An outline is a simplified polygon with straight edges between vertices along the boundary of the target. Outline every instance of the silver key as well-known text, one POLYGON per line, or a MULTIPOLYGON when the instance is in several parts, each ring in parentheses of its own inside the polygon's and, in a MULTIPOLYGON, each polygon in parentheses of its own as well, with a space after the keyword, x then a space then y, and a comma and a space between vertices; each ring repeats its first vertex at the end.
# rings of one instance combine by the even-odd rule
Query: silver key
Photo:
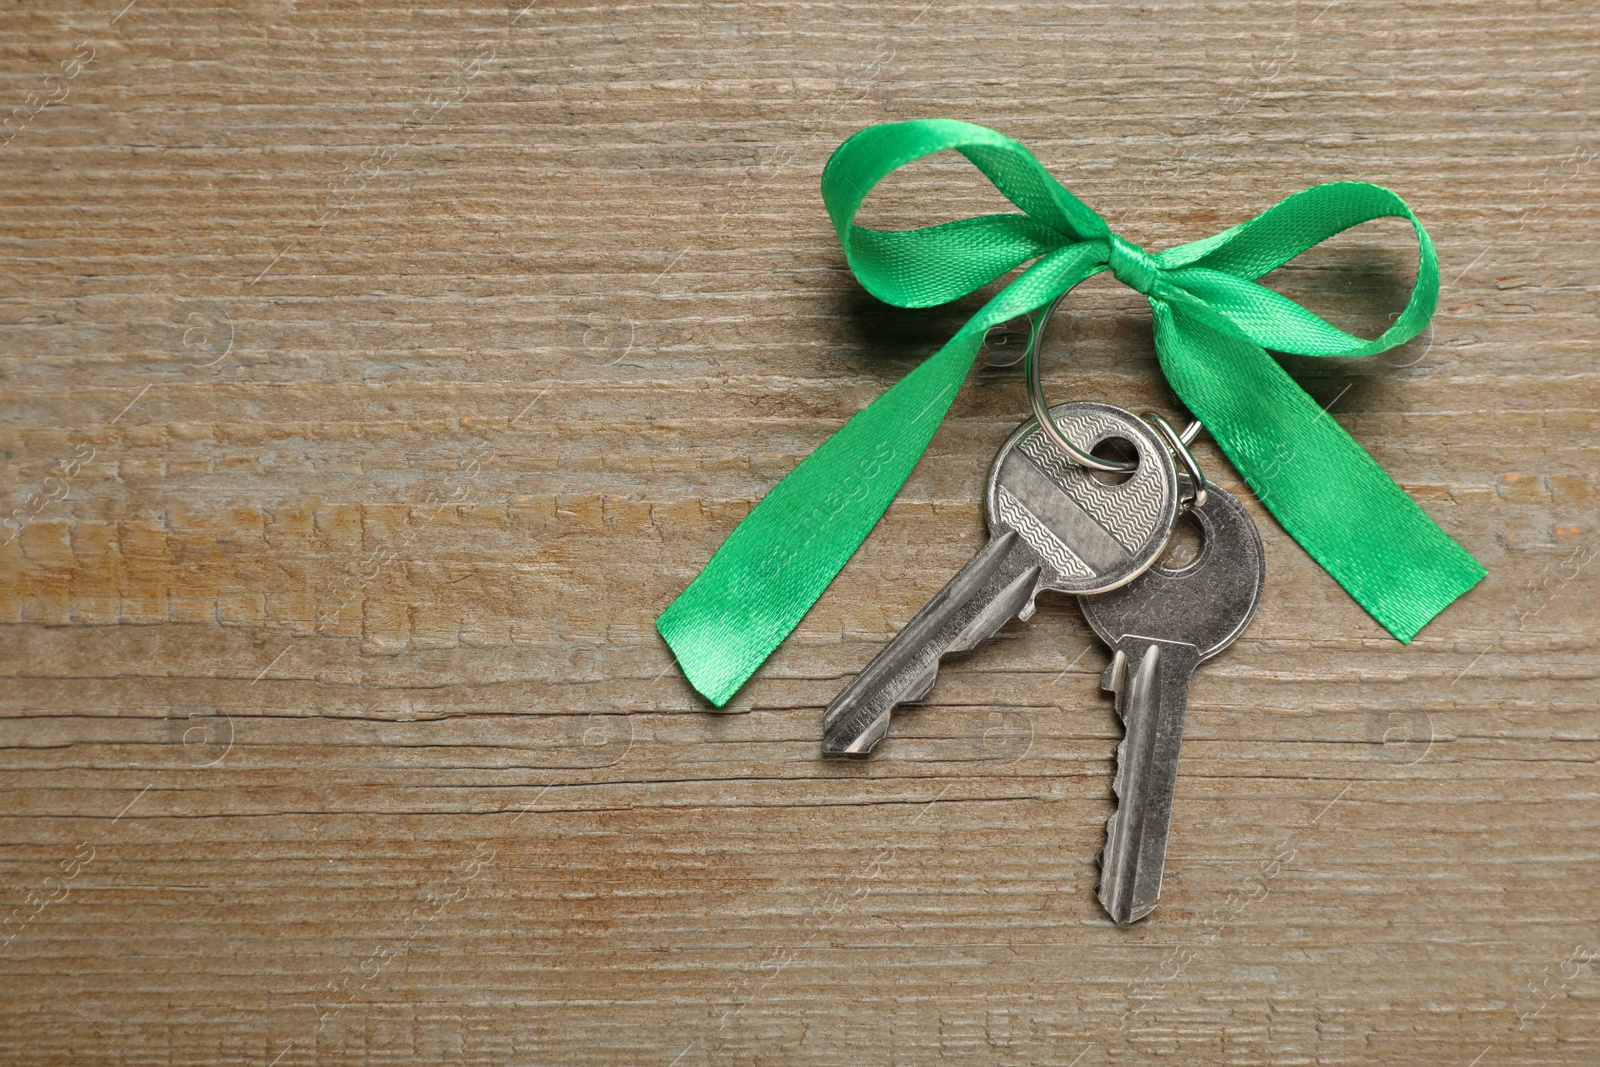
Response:
POLYGON ((1156 906, 1161 886, 1190 677, 1199 663, 1225 649, 1246 629, 1260 601, 1265 575, 1263 546, 1253 521, 1237 500, 1212 484, 1204 505, 1192 512, 1200 527, 1201 547, 1196 560, 1174 571, 1157 565, 1129 585, 1109 593, 1079 600, 1088 623, 1115 653, 1101 684, 1113 694, 1126 734, 1117 749, 1113 788, 1117 806, 1108 821, 1098 898, 1114 923, 1127 924, 1147 916, 1156 906))
POLYGON ((824 714, 824 752, 864 755, 886 734, 894 706, 923 697, 934 682, 940 658, 947 653, 971 649, 995 633, 1012 617, 1030 618, 1040 589, 1082 594, 1110 590, 1130 582, 1149 567, 1163 551, 1180 507, 1179 486, 1174 460, 1165 445, 1147 423, 1128 412, 1103 404, 1079 402, 1059 404, 1050 410, 1058 424, 1078 445, 1091 449, 1112 438, 1132 443, 1139 466, 1120 484, 1104 484, 1070 459, 1028 420, 1002 446, 992 468, 986 493, 990 541, 831 702, 824 714))

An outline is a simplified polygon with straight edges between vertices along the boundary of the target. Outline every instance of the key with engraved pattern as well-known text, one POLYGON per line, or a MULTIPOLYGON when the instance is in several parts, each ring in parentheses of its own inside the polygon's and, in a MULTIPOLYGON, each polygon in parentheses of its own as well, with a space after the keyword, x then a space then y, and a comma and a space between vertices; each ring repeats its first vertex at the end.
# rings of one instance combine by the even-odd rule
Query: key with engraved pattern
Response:
POLYGON ((1264 555, 1259 533, 1243 506, 1213 484, 1203 505, 1190 512, 1199 527, 1201 543, 1197 558, 1182 568, 1168 569, 1159 563, 1128 585, 1109 593, 1079 599, 1087 622, 1114 652, 1101 684, 1113 694, 1126 734, 1117 749, 1113 790, 1116 807, 1107 824, 1107 839, 1101 858, 1100 902, 1114 922, 1125 925, 1149 915, 1156 906, 1161 887, 1190 678, 1198 664, 1225 649, 1246 629, 1259 603, 1264 583, 1264 555))
POLYGON ((1070 438, 1089 451, 1108 441, 1125 441, 1137 452, 1137 466, 1123 482, 1105 483, 1071 460, 1029 419, 1002 446, 991 470, 986 497, 990 541, 830 703, 823 717, 825 753, 864 755, 886 734, 894 707, 921 698, 932 687, 942 655, 975 648, 1013 617, 1030 618, 1038 592, 1047 589, 1076 594, 1097 593, 1127 584, 1151 566, 1164 549, 1180 507, 1180 487, 1173 457, 1159 436, 1141 418, 1109 405, 1074 401, 1050 408, 1054 420, 1070 438))

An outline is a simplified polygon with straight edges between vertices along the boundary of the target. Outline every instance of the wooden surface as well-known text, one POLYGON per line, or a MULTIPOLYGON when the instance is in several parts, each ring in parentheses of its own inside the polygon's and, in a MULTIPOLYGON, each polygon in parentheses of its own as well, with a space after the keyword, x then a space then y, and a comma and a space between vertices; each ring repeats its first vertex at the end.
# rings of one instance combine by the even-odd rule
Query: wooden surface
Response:
MULTIPOLYGON (((16 526, 0 532, 1 1060, 61 1064, 1055 1064, 1595 1064, 1600 1053, 1600 660, 1597 638, 1597 21, 1594 3, 992 4, 447 5, 91 0, 0 9, 0 104, 12 109, 0 154, 1 504, 16 526), (1020 138, 1119 232, 1153 249, 1215 233, 1315 181, 1354 178, 1390 185, 1416 207, 1439 247, 1445 289, 1431 335, 1371 361, 1286 361, 1311 392, 1491 574, 1405 648, 1390 639, 1262 512, 1270 586, 1251 631, 1195 681, 1163 902, 1149 923, 1114 929, 1093 899, 1118 725, 1097 681, 1105 656, 1066 600, 955 663, 868 762, 819 758, 820 708, 980 543, 978 492, 993 453, 1025 410, 1016 367, 977 370, 898 503, 798 631, 723 714, 710 713, 675 670, 652 622, 757 498, 849 416, 939 345, 978 304, 900 312, 866 298, 845 268, 816 189, 830 149, 866 123, 934 114, 977 120, 1020 138)), ((1147 306, 1106 277, 1075 294, 1049 357, 1050 393, 1179 412, 1156 372, 1147 306)), ((1415 260, 1404 226, 1381 223, 1329 242, 1268 282, 1369 337, 1401 306, 1415 260)), ((999 208, 999 196, 964 162, 940 159, 898 176, 868 205, 871 221, 896 227, 999 208)), ((1202 457, 1225 486, 1238 479, 1209 446, 1202 457)))

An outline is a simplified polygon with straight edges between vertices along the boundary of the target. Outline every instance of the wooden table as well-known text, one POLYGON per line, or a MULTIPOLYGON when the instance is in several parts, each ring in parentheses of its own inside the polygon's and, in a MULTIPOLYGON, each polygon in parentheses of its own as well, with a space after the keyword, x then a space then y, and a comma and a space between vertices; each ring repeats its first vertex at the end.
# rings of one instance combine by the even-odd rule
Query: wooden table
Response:
MULTIPOLYGON (((3 409, 0 580, 4 1061, 31 1064, 925 1064, 1596 1064, 1600 1044, 1600 708, 1596 328, 1598 10, 1593 3, 1013 4, 447 5, 92 0, 8 5, 0 16, 3 409), (1195 681, 1163 903, 1148 923, 1115 929, 1094 899, 1118 721, 1096 683, 1106 658, 1069 601, 1047 598, 1036 619, 956 662, 867 762, 819 757, 820 708, 980 543, 979 490, 993 452, 1025 411, 1018 367, 980 366, 896 505, 802 626, 721 715, 692 694, 652 625, 750 505, 847 418, 947 339, 980 302, 908 312, 876 304, 848 274, 816 188, 828 152, 862 125, 935 114, 975 120, 1016 136, 1127 237, 1155 249, 1214 233, 1319 180, 1374 180, 1408 198, 1438 243, 1445 289, 1430 335, 1367 361, 1284 360, 1291 372, 1491 573, 1406 648, 1389 638, 1262 510, 1270 586, 1251 631, 1195 681)), ((1104 276, 1074 295, 1048 355, 1050 393, 1181 413, 1157 372, 1144 301, 1104 276)), ((1397 221, 1342 235, 1267 280, 1348 328, 1373 337, 1405 300, 1415 247, 1397 221)), ((1004 208, 982 177, 955 158, 899 174, 868 204, 868 221, 899 227, 1004 208)), ((992 364, 1015 352, 1022 326, 994 334, 992 364)), ((1240 480, 1210 445, 1201 456, 1224 486, 1240 480)))

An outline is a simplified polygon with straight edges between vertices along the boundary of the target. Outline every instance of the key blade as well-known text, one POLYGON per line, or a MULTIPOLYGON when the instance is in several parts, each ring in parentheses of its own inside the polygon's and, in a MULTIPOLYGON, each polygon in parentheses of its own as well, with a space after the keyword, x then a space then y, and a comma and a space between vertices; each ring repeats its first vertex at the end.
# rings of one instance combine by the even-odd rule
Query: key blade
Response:
POLYGON ((932 686, 942 655, 973 648, 999 630, 1009 619, 1030 612, 1041 583, 1043 561, 1015 532, 1007 531, 994 538, 950 580, 831 702, 823 715, 824 753, 866 755, 887 732, 892 710, 899 704, 922 697, 932 686))
POLYGON ((1200 659, 1200 650, 1185 643, 1135 638, 1116 654, 1124 662, 1117 678, 1116 708, 1124 723, 1125 735, 1117 750, 1113 790, 1116 808, 1108 820, 1106 844, 1101 857, 1102 876, 1098 896, 1112 921, 1124 926, 1150 915, 1159 899, 1171 818, 1189 680, 1200 659))

